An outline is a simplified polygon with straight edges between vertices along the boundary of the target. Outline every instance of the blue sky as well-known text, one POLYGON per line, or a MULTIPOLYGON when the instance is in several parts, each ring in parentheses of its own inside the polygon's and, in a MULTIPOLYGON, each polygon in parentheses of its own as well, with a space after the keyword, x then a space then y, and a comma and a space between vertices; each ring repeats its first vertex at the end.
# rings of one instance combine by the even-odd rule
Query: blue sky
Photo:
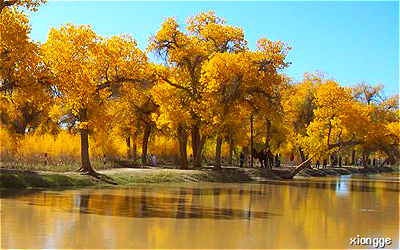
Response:
POLYGON ((218 16, 226 18, 228 24, 243 28, 250 48, 254 48, 256 41, 260 38, 265 38, 287 42, 292 48, 287 59, 293 64, 284 72, 296 80, 301 80, 305 71, 311 72, 322 71, 326 73, 329 78, 335 78, 342 86, 350 86, 364 81, 369 84, 374 85, 381 83, 385 85, 387 95, 399 93, 399 1, 382 1, 378 2, 364 1, 349 2, 345 1, 326 2, 296 1, 256 1, 252 2, 238 1, 230 2, 224 1, 220 2, 208 1, 199 2, 193 1, 189 2, 181 1, 176 2, 168 1, 157 2, 153 1, 144 2, 134 1, 51 1, 40 7, 38 11, 29 15, 32 27, 31 39, 45 43, 50 27, 58 27, 62 24, 68 23, 77 24, 89 24, 97 34, 104 36, 124 34, 130 34, 136 39, 140 48, 145 49, 150 36, 158 31, 166 17, 177 17, 179 22, 183 24, 187 17, 203 11, 213 10, 218 16))

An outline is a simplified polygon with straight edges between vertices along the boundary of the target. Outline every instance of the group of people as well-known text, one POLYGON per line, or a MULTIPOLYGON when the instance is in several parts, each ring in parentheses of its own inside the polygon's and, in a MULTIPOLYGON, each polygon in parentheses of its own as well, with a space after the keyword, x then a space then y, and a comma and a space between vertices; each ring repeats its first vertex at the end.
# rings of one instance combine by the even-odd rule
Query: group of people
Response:
MULTIPOLYGON (((260 165, 261 168, 265 167, 272 167, 273 165, 276 167, 280 167, 281 165, 281 156, 280 154, 276 154, 274 155, 268 147, 267 150, 262 149, 260 150, 262 151, 258 152, 254 149, 252 149, 252 156, 255 158, 260 160, 260 165)), ((243 151, 241 151, 240 156, 240 167, 244 166, 245 159, 245 155, 243 151)))
POLYGON ((362 159, 364 158, 358 158, 355 163, 358 166, 363 166, 368 165, 376 167, 374 166, 380 166, 381 164, 381 160, 379 157, 378 159, 374 158, 372 160, 369 158, 368 158, 364 160, 362 159))
MULTIPOLYGON (((261 167, 267 167, 267 163, 271 167, 273 165, 278 168, 281 166, 281 155, 277 154, 273 155, 269 148, 266 150, 262 149, 258 154, 257 158, 262 158, 261 163, 261 167)), ((342 167, 342 157, 335 157, 331 154, 329 167, 333 167, 335 166, 342 167)), ((322 169, 326 169, 328 164, 328 160, 323 158, 321 166, 321 160, 317 159, 315 163, 315 168, 320 169, 320 166, 322 169)), ((381 164, 380 158, 376 159, 374 158, 373 160, 369 159, 369 165, 378 166, 381 164)), ((154 154, 150 154, 150 159, 152 166, 157 167, 157 159, 154 154)), ((244 166, 245 159, 245 155, 243 151, 241 151, 240 156, 240 167, 244 166)), ((289 157, 290 165, 293 169, 294 165, 294 155, 292 152, 289 157)), ((355 163, 357 165, 363 165, 363 161, 360 157, 355 163)), ((347 156, 344 160, 344 166, 347 166, 349 164, 347 156)), ((104 165, 105 163, 105 154, 104 156, 104 165)), ((47 156, 45 161, 47 164, 47 156)))
MULTIPOLYGON (((345 166, 352 165, 353 163, 349 162, 348 158, 346 156, 342 162, 342 156, 336 157, 335 158, 332 154, 330 158, 330 162, 329 166, 332 167, 336 167, 336 166, 340 167, 345 166)), ((377 158, 372 159, 372 160, 369 158, 364 162, 362 158, 359 158, 355 160, 354 165, 359 166, 370 165, 374 167, 376 166, 380 166, 381 164, 381 160, 380 158, 376 159, 377 158)), ((325 170, 328 164, 327 159, 323 159, 321 168, 325 170)), ((320 160, 316 160, 316 162, 315 166, 318 170, 320 167, 320 160)))

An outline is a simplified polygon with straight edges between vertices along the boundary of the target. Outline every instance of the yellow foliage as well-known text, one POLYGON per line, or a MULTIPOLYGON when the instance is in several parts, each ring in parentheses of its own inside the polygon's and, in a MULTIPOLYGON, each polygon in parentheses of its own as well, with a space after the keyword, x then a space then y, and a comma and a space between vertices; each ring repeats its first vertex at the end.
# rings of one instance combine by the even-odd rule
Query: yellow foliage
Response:
MULTIPOLYGON (((16 7, 22 6, 29 10, 33 11, 37 11, 37 9, 42 3, 46 3, 48 1, 46 0, 14 0, 10 1, 4 0, 0 0, 0 4, 2 8, 0 9, 0 13, 2 13, 4 11, 3 6, 6 7, 15 6, 16 7)), ((8 8, 4 8, 6 9, 8 8)))
MULTIPOLYGON (((47 153, 48 164, 53 165, 60 165, 69 164, 80 165, 80 138, 79 134, 71 134, 67 131, 63 130, 57 135, 29 133, 21 138, 9 133, 4 128, 0 130, 1 142, 1 158, 3 163, 10 163, 15 165, 20 164, 26 164, 30 165, 37 164, 44 164, 45 157, 45 153, 47 153)), ((90 137, 90 141, 91 145, 90 150, 91 158, 101 160, 105 154, 108 159, 124 157, 127 151, 127 147, 124 141, 121 137, 111 136, 107 133, 97 133, 90 137)))
POLYGON ((157 158, 163 162, 165 161, 168 163, 173 163, 178 164, 179 148, 178 142, 175 138, 166 136, 155 136, 149 141, 149 145, 148 154, 155 154, 157 158))
MULTIPOLYGON (((94 33, 89 26, 76 26, 68 24, 57 29, 52 28, 49 33, 47 41, 42 50, 44 54, 47 63, 54 73, 56 78, 55 85, 59 91, 63 94, 64 102, 69 110, 83 122, 86 122, 87 117, 81 117, 82 110, 87 110, 90 118, 98 114, 98 107, 102 101, 108 98, 111 94, 110 89, 117 85, 127 81, 136 79, 140 77, 142 73, 146 71, 147 57, 137 47, 136 41, 132 37, 125 35, 103 38, 94 33)), ((81 123, 84 128, 89 124, 81 123)))

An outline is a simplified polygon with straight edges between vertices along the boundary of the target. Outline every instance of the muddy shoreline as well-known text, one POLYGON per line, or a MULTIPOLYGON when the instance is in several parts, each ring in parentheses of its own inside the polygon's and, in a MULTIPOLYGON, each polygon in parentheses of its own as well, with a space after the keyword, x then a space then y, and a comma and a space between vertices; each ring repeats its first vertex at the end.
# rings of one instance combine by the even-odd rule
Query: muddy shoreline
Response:
MULTIPOLYGON (((148 167, 146 168, 116 168, 99 170, 100 178, 95 178, 91 176, 75 172, 62 172, 64 173, 45 171, 25 171, 21 170, 0 168, 0 189, 7 189, 51 188, 87 187, 90 186, 94 187, 113 186, 129 186, 138 183, 177 183, 200 182, 243 183, 248 182, 261 182, 269 180, 284 180, 283 176, 287 175, 292 169, 288 167, 275 168, 271 170, 262 168, 251 168, 223 167, 220 171, 216 171, 211 167, 207 167, 200 169, 195 169, 183 170, 167 167, 160 168, 148 167)), ((372 168, 354 167, 336 167, 324 169, 303 169, 295 178, 299 178, 332 176, 356 174, 371 174, 386 173, 398 171, 398 169, 391 167, 376 167, 372 168)))

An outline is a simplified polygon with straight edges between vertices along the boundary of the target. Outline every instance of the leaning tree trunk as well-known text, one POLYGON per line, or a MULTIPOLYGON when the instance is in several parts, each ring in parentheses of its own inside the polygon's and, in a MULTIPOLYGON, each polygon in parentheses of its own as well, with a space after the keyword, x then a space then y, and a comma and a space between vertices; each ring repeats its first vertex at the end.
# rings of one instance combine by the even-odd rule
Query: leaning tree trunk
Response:
POLYGON ((234 146, 233 143, 233 139, 231 135, 229 135, 229 148, 228 163, 229 166, 232 166, 233 160, 232 161, 233 157, 233 149, 234 151, 233 146, 234 146))
POLYGON ((178 137, 180 152, 180 168, 183 169, 187 169, 187 141, 188 137, 187 133, 181 124, 178 127, 178 137))
POLYGON ((147 151, 148 141, 150 134, 151 128, 151 124, 149 123, 147 123, 145 127, 145 131, 143 136, 142 147, 142 154, 141 158, 142 162, 142 165, 146 165, 147 163, 147 151))
POLYGON ((293 170, 286 176, 283 177, 285 178, 292 179, 294 176, 302 170, 306 168, 307 168, 308 165, 312 158, 312 157, 309 158, 305 160, 307 161, 304 161, 298 166, 293 170))
POLYGON ((391 163, 391 165, 395 163, 396 161, 395 157, 393 156, 395 155, 399 155, 398 152, 393 153, 388 149, 385 147, 381 146, 381 149, 386 153, 387 157, 387 160, 386 158, 385 162, 389 162, 390 165, 391 163))
POLYGON ((216 148, 215 159, 215 169, 219 170, 220 168, 221 170, 221 152, 222 140, 222 136, 219 135, 217 138, 216 148))
POLYGON ((389 157, 387 157, 379 166, 379 167, 383 167, 386 163, 390 161, 389 157))
MULTIPOLYGON (((308 159, 307 158, 303 150, 301 149, 303 148, 299 148, 299 151, 302 162, 304 162, 308 159)), ((309 162, 308 160, 305 164, 306 169, 307 168, 310 168, 311 166, 310 160, 309 162)))
MULTIPOLYGON (((82 166, 79 170, 87 173, 94 174, 95 172, 92 167, 90 163, 89 152, 89 141, 88 139, 89 131, 87 127, 85 127, 80 129, 81 141, 81 156, 82 166)), ((80 111, 80 122, 86 122, 87 120, 87 110, 85 109, 80 111)))

